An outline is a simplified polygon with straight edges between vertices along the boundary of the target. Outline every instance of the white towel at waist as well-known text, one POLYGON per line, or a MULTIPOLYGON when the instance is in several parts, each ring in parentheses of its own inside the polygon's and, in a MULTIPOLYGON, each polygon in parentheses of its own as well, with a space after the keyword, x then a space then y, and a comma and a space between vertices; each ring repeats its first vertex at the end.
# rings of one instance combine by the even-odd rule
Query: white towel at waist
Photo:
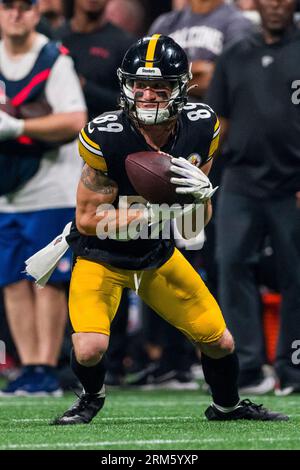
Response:
POLYGON ((31 276, 36 279, 36 284, 41 287, 45 286, 56 267, 59 261, 68 250, 69 246, 66 240, 67 235, 69 235, 72 223, 73 222, 69 222, 65 227, 62 233, 53 240, 45 247, 26 260, 25 263, 26 265, 25 272, 31 276))

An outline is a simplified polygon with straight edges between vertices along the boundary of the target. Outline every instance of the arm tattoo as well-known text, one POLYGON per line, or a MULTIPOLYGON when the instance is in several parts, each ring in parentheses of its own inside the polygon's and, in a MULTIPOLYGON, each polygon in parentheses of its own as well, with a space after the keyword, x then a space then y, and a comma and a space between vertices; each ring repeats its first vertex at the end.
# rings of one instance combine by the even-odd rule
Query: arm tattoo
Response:
POLYGON ((99 170, 94 169, 86 165, 85 165, 82 171, 81 178, 82 183, 90 190, 97 193, 104 194, 113 194, 116 190, 117 186, 115 182, 110 179, 99 170))

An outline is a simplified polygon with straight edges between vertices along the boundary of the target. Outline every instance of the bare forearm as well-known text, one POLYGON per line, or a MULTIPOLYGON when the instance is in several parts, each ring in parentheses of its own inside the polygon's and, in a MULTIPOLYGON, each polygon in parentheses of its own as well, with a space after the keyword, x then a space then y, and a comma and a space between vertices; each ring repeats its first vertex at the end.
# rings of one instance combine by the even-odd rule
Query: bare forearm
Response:
POLYGON ((80 129, 84 126, 86 119, 86 112, 75 112, 73 113, 65 113, 53 114, 37 118, 27 119, 24 122, 24 135, 36 139, 44 141, 53 142, 75 139, 80 129))
POLYGON ((206 226, 209 222, 211 220, 212 214, 212 207, 211 200, 209 200, 205 203, 204 214, 204 226, 206 226))
POLYGON ((117 232, 129 226, 133 222, 147 223, 147 218, 145 214, 145 210, 139 209, 112 209, 108 210, 100 206, 94 214, 89 213, 84 215, 76 214, 76 224, 80 233, 87 236, 93 236, 106 234, 110 232, 117 232))

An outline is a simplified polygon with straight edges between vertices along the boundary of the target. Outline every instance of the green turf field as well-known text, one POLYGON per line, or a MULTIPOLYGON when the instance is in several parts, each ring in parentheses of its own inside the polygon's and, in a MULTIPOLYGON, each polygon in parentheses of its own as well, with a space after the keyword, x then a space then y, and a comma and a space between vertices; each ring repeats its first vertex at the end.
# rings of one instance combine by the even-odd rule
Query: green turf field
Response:
POLYGON ((101 450, 132 449, 175 449, 180 450, 197 449, 300 449, 300 397, 295 395, 282 398, 271 396, 261 398, 251 397, 255 402, 262 403, 273 409, 285 412, 290 416, 290 421, 277 423, 249 422, 208 422, 202 414, 209 402, 209 397, 200 392, 148 391, 109 391, 104 409, 95 419, 92 424, 80 426, 49 426, 48 422, 73 402, 73 395, 69 394, 63 398, 0 398, 0 449, 97 449, 101 450))

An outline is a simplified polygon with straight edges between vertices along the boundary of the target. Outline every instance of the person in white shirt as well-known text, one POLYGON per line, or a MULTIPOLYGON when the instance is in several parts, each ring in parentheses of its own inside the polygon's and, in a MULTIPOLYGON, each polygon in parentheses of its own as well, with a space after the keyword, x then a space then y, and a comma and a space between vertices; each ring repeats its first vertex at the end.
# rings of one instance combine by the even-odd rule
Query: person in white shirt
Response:
POLYGON ((53 274, 49 284, 44 290, 38 290, 31 279, 24 274, 25 260, 53 238, 74 215, 76 186, 81 172, 81 164, 76 157, 76 136, 86 121, 86 108, 81 89, 71 58, 61 52, 56 44, 49 42, 47 38, 34 30, 40 17, 34 0, 3 0, 0 4, 0 24, 2 35, 0 43, 0 76, 2 91, 0 98, 9 100, 10 108, 15 110, 14 117, 0 109, 0 249, 2 262, 0 266, 0 285, 3 289, 5 305, 9 325, 23 368, 20 377, 2 390, 1 395, 51 394, 60 395, 61 391, 53 370, 57 363, 65 326, 67 308, 63 284, 69 278, 71 265, 70 255, 66 254, 53 274), (24 119, 20 118, 22 107, 46 102, 51 112, 46 115, 24 119))

